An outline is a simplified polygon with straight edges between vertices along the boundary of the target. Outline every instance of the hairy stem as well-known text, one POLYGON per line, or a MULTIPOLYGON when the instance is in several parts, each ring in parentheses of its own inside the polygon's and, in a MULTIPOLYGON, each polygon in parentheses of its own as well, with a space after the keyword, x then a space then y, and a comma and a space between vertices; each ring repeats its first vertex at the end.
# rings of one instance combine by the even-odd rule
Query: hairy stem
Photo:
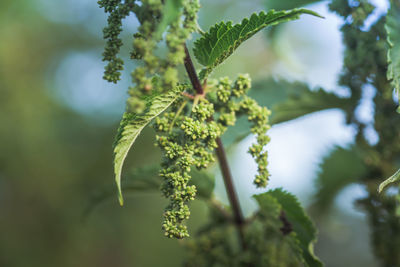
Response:
MULTIPOLYGON (((234 222, 238 230, 240 242, 243 250, 246 250, 246 245, 244 239, 244 230, 245 220, 243 216, 237 194, 234 186, 232 177, 226 155, 221 139, 217 137, 217 145, 216 152, 218 159, 224 182, 227 193, 231 207, 233 212, 234 222)), ((185 54, 186 54, 184 62, 185 66, 187 72, 193 87, 196 91, 197 95, 204 95, 204 90, 202 86, 198 77, 186 45, 185 46, 185 54)))

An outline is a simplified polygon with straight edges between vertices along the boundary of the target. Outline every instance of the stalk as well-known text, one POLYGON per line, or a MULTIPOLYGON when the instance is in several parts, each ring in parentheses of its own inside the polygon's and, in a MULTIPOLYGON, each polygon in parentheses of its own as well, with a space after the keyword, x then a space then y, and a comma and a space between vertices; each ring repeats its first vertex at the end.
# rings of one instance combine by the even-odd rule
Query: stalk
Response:
MULTIPOLYGON (((236 227, 238 231, 239 238, 241 245, 242 249, 245 250, 246 246, 244 239, 244 230, 245 220, 243 216, 237 194, 234 186, 232 177, 226 155, 224 147, 220 138, 217 138, 216 142, 217 142, 216 154, 218 158, 219 164, 222 174, 226 190, 230 204, 232 208, 233 214, 233 220, 236 227)), ((204 89, 200 82, 196 71, 193 64, 191 57, 185 43, 185 53, 186 55, 184 61, 185 68, 190 79, 192 85, 195 90, 197 95, 204 95, 204 89)))

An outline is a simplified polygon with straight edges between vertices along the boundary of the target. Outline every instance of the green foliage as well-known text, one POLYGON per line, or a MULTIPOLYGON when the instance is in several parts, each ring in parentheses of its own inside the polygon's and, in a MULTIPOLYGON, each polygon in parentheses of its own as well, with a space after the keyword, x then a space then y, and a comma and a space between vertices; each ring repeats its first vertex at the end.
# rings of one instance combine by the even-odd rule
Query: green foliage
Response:
POLYGON ((273 116, 272 121, 273 124, 279 123, 287 121, 315 112, 327 109, 334 108, 339 108, 344 110, 348 110, 351 106, 351 100, 346 98, 341 98, 332 93, 328 93, 321 88, 315 91, 311 91, 303 87, 299 86, 298 90, 289 95, 289 99, 273 106, 273 111, 275 115, 273 116))
MULTIPOLYGON (((264 194, 269 195, 276 199, 281 206, 281 210, 284 210, 283 216, 286 217, 293 230, 296 234, 296 238, 299 240, 301 248, 303 252, 303 257, 307 266, 313 267, 316 266, 316 267, 323 266, 319 259, 314 255, 313 245, 316 240, 317 231, 315 227, 310 219, 305 213, 303 209, 298 201, 295 196, 291 194, 280 189, 275 189, 264 194)), ((260 197, 256 197, 256 199, 259 203, 262 208, 265 208, 260 197)))
POLYGON ((293 0, 289 1, 275 0, 264 0, 265 4, 268 9, 282 10, 286 10, 296 8, 302 7, 307 5, 323 1, 324 0, 293 0))
POLYGON ((301 14, 308 14, 320 17, 317 13, 306 9, 296 9, 288 11, 276 11, 272 10, 267 13, 261 11, 259 14, 253 13, 249 19, 243 19, 241 23, 232 25, 232 22, 221 22, 215 25, 199 39, 195 42, 194 53, 195 56, 199 62, 206 67, 199 76, 204 78, 208 76, 216 66, 220 64, 225 60, 245 41, 264 28, 270 26, 289 21, 298 19, 301 14))
POLYGON ((328 156, 324 158, 322 163, 320 166, 320 170, 316 182, 317 192, 315 196, 315 206, 322 212, 326 211, 338 193, 349 184, 358 182, 366 173, 367 170, 365 165, 362 160, 360 153, 354 146, 347 149, 336 147, 332 151, 328 156))
POLYGON ((380 184, 378 190, 379 193, 383 191, 385 187, 386 187, 391 184, 400 180, 400 168, 397 172, 387 179, 380 184))
MULTIPOLYGON (((389 46, 388 54, 387 56, 388 66, 387 75, 388 79, 392 81, 392 85, 396 90, 398 97, 400 103, 400 3, 397 1, 391 1, 391 7, 387 15, 386 19, 386 23, 385 27, 387 32, 387 39, 389 46)), ((397 111, 400 113, 400 106, 397 111)))
POLYGON ((286 232, 281 229, 288 223, 282 216, 282 207, 278 200, 270 194, 266 193, 255 197, 259 204, 260 208, 246 223, 244 227, 247 249, 243 252, 238 245, 238 237, 233 224, 225 219, 214 206, 209 206, 211 220, 205 227, 201 228, 195 238, 189 240, 185 240, 185 244, 188 250, 188 257, 185 262, 185 266, 250 266, 267 266, 288 267, 307 266, 302 256, 303 253, 296 235, 294 232, 286 232))
POLYGON ((119 201, 122 206, 123 202, 121 187, 121 177, 122 167, 126 157, 133 144, 145 126, 153 119, 160 114, 172 104, 184 89, 184 86, 178 86, 176 89, 165 94, 156 94, 151 97, 147 98, 147 107, 145 113, 140 115, 132 113, 126 112, 123 117, 119 127, 114 145, 114 172, 119 194, 119 201))

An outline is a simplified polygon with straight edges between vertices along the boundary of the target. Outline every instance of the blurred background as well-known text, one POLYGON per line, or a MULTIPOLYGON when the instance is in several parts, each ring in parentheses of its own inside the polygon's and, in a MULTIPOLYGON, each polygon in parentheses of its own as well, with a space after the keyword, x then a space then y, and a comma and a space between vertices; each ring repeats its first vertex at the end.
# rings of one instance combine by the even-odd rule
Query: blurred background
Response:
MULTIPOLYGON (((102 30, 106 23, 106 16, 94 0, 1 0, 0 5, 0 226, 0 266, 179 266, 184 251, 177 241, 164 238, 161 229, 161 216, 166 203, 159 192, 139 192, 126 195, 126 205, 120 208, 115 197, 94 206, 92 199, 100 191, 108 187, 114 189, 112 162, 112 144, 121 115, 124 110, 127 89, 130 83, 130 71, 136 66, 127 60, 121 83, 117 85, 109 84, 102 79, 104 63, 100 60, 103 47, 102 30), (88 207, 93 207, 89 213, 85 212, 88 207)), ((312 88, 321 87, 338 95, 346 96, 347 90, 336 85, 343 61, 343 47, 339 28, 342 22, 336 15, 329 13, 326 2, 307 6, 325 16, 324 20, 308 16, 261 33, 241 46, 235 54, 215 73, 215 77, 228 75, 234 80, 236 73, 249 73, 258 88, 271 86, 282 87, 280 80, 305 82, 312 88)), ((307 115, 292 121, 274 125, 270 133, 272 141, 268 146, 270 158, 271 188, 281 186, 298 196, 306 207, 312 204, 316 193, 315 180, 324 157, 329 156, 333 149, 348 148, 354 143, 355 130, 345 123, 345 115, 341 110, 331 109, 307 115)), ((329 266, 379 266, 371 252, 368 226, 363 212, 353 206, 354 200, 366 194, 361 185, 353 184, 342 189, 328 213, 323 216, 313 215, 320 233, 315 253, 329 266)), ((250 135, 239 143, 229 147, 229 156, 240 198, 245 214, 251 214, 256 207, 250 196, 261 191, 254 189, 251 182, 257 166, 246 152, 249 145, 255 140, 250 135)), ((200 26, 205 30, 222 19, 237 22, 254 12, 268 9, 268 1, 203 0, 200 15, 200 26)), ((146 128, 126 161, 125 170, 160 161, 160 154, 153 144, 154 132, 146 128)), ((196 200, 192 206, 192 215, 189 224, 192 234, 206 219, 206 207, 196 200)), ((137 26, 136 18, 130 17, 125 20, 123 38, 126 43, 121 55, 128 58, 132 34, 137 26)), ((372 105, 373 89, 370 94, 365 94, 359 108, 359 116, 372 123, 372 105)), ((370 19, 371 23, 387 11, 387 2, 383 0, 372 1, 378 8, 370 19)), ((216 169, 216 196, 226 203, 226 197, 220 175, 216 169)), ((259 96, 273 105, 278 91, 267 90, 259 96)), ((377 136, 372 126, 368 131, 369 142, 377 142, 377 136)))

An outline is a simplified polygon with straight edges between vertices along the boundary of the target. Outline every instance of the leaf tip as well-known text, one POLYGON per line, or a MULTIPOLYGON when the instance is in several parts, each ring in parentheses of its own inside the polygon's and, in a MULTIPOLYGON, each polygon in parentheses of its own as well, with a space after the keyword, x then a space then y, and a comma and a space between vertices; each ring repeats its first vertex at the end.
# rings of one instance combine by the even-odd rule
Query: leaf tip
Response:
POLYGON ((122 192, 120 188, 118 188, 118 198, 120 206, 123 206, 124 204, 124 200, 122 194, 122 192))

